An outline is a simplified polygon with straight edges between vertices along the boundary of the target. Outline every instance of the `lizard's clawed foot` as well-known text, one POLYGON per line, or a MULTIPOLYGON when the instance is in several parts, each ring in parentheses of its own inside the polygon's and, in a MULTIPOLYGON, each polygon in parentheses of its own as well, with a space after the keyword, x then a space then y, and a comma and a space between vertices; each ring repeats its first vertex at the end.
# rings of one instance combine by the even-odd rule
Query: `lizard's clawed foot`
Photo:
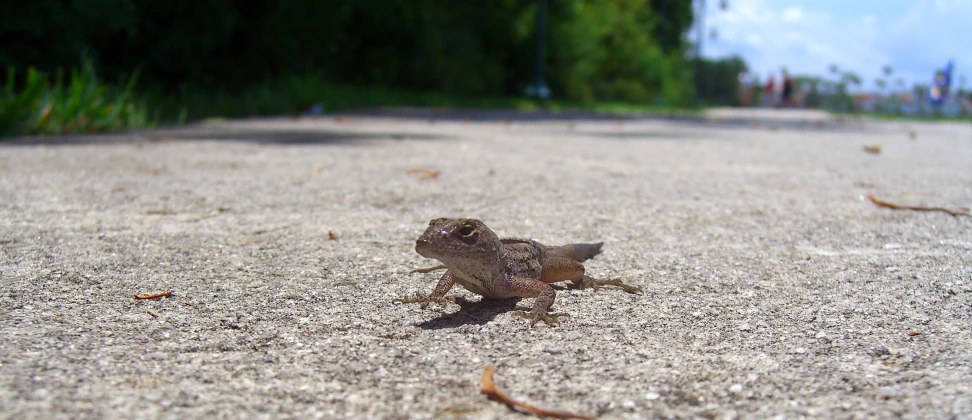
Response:
POLYGON ((643 292, 642 288, 625 284, 620 279, 606 280, 598 280, 585 276, 580 285, 580 289, 593 288, 595 292, 602 286, 617 286, 629 293, 633 293, 642 294, 643 292))
POLYGON ((530 320, 530 325, 534 326, 537 322, 542 321, 549 325, 556 325, 560 323, 558 317, 569 317, 570 315, 566 313, 550 313, 534 311, 516 311, 512 313, 515 317, 516 316, 530 320))
POLYGON ((455 297, 443 297, 423 296, 425 297, 405 298, 393 299, 392 302, 395 303, 409 304, 410 303, 419 303, 421 309, 425 309, 429 303, 436 303, 442 306, 446 306, 450 303, 456 303, 455 297))

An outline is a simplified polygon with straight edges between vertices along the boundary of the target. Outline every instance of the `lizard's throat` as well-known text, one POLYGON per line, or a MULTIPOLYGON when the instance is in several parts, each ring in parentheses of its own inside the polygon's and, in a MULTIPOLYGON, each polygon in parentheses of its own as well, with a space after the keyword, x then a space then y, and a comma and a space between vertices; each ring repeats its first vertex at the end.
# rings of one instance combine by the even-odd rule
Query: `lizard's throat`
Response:
POLYGON ((488 272, 478 272, 478 275, 457 269, 450 268, 454 275, 457 283, 466 289, 474 293, 489 297, 493 295, 493 282, 492 277, 488 277, 488 272))
POLYGON ((495 279, 499 278, 503 275, 499 267, 493 264, 481 264, 468 260, 462 260, 460 261, 451 261, 452 264, 446 263, 447 268, 454 273, 457 282, 468 290, 480 294, 488 296, 491 295, 494 288, 495 279))

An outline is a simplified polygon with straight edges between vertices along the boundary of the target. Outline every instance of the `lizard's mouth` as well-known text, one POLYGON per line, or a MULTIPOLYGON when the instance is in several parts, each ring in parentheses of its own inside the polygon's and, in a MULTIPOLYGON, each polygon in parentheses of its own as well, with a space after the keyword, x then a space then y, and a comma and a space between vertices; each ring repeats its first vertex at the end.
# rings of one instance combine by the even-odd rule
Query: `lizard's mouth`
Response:
POLYGON ((431 258, 428 254, 432 249, 432 244, 430 241, 423 238, 419 238, 416 242, 415 248, 416 252, 424 257, 431 258))

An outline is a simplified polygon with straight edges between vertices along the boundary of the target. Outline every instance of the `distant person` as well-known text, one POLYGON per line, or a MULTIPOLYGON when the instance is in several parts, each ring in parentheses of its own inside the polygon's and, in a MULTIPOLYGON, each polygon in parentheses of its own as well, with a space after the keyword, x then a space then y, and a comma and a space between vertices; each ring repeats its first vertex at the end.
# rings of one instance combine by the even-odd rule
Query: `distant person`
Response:
POLYGON ((775 76, 771 73, 768 78, 767 84, 765 86, 763 94, 762 102, 763 106, 769 106, 771 107, 775 105, 775 91, 776 87, 775 80, 775 76))
POLYGON ((793 92, 793 81, 790 77, 788 72, 785 68, 781 70, 782 78, 782 84, 781 101, 781 105, 787 107, 792 106, 793 102, 792 100, 793 92))
POLYGON ((754 83, 754 77, 748 70, 744 70, 738 74, 738 97, 740 106, 745 107, 750 106, 754 83))

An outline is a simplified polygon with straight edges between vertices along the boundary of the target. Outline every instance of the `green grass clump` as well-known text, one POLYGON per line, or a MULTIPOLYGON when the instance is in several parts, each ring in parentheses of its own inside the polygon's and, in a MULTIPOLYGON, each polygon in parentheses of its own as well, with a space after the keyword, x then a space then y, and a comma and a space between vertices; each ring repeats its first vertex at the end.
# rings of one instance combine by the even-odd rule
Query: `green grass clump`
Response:
POLYGON ((137 99, 134 90, 137 76, 133 76, 120 88, 109 86, 98 81, 91 62, 85 61, 80 68, 71 68, 68 80, 64 80, 62 71, 58 71, 53 81, 49 76, 32 68, 27 69, 21 88, 17 90, 17 76, 14 68, 8 68, 5 84, 0 90, 0 138, 27 135, 60 135, 109 131, 144 127, 154 125, 145 105, 137 99))
POLYGON ((231 118, 262 116, 295 115, 304 113, 315 104, 323 106, 325 113, 356 109, 384 107, 431 107, 453 109, 500 109, 526 111, 591 111, 609 114, 672 115, 694 115, 698 110, 675 106, 639 103, 593 101, 587 102, 554 100, 542 102, 520 97, 473 97, 435 92, 426 92, 376 86, 356 86, 336 84, 319 75, 309 75, 285 77, 253 86, 246 87, 234 92, 216 92, 184 87, 177 96, 154 95, 154 103, 168 119, 178 123, 216 117, 231 118))

